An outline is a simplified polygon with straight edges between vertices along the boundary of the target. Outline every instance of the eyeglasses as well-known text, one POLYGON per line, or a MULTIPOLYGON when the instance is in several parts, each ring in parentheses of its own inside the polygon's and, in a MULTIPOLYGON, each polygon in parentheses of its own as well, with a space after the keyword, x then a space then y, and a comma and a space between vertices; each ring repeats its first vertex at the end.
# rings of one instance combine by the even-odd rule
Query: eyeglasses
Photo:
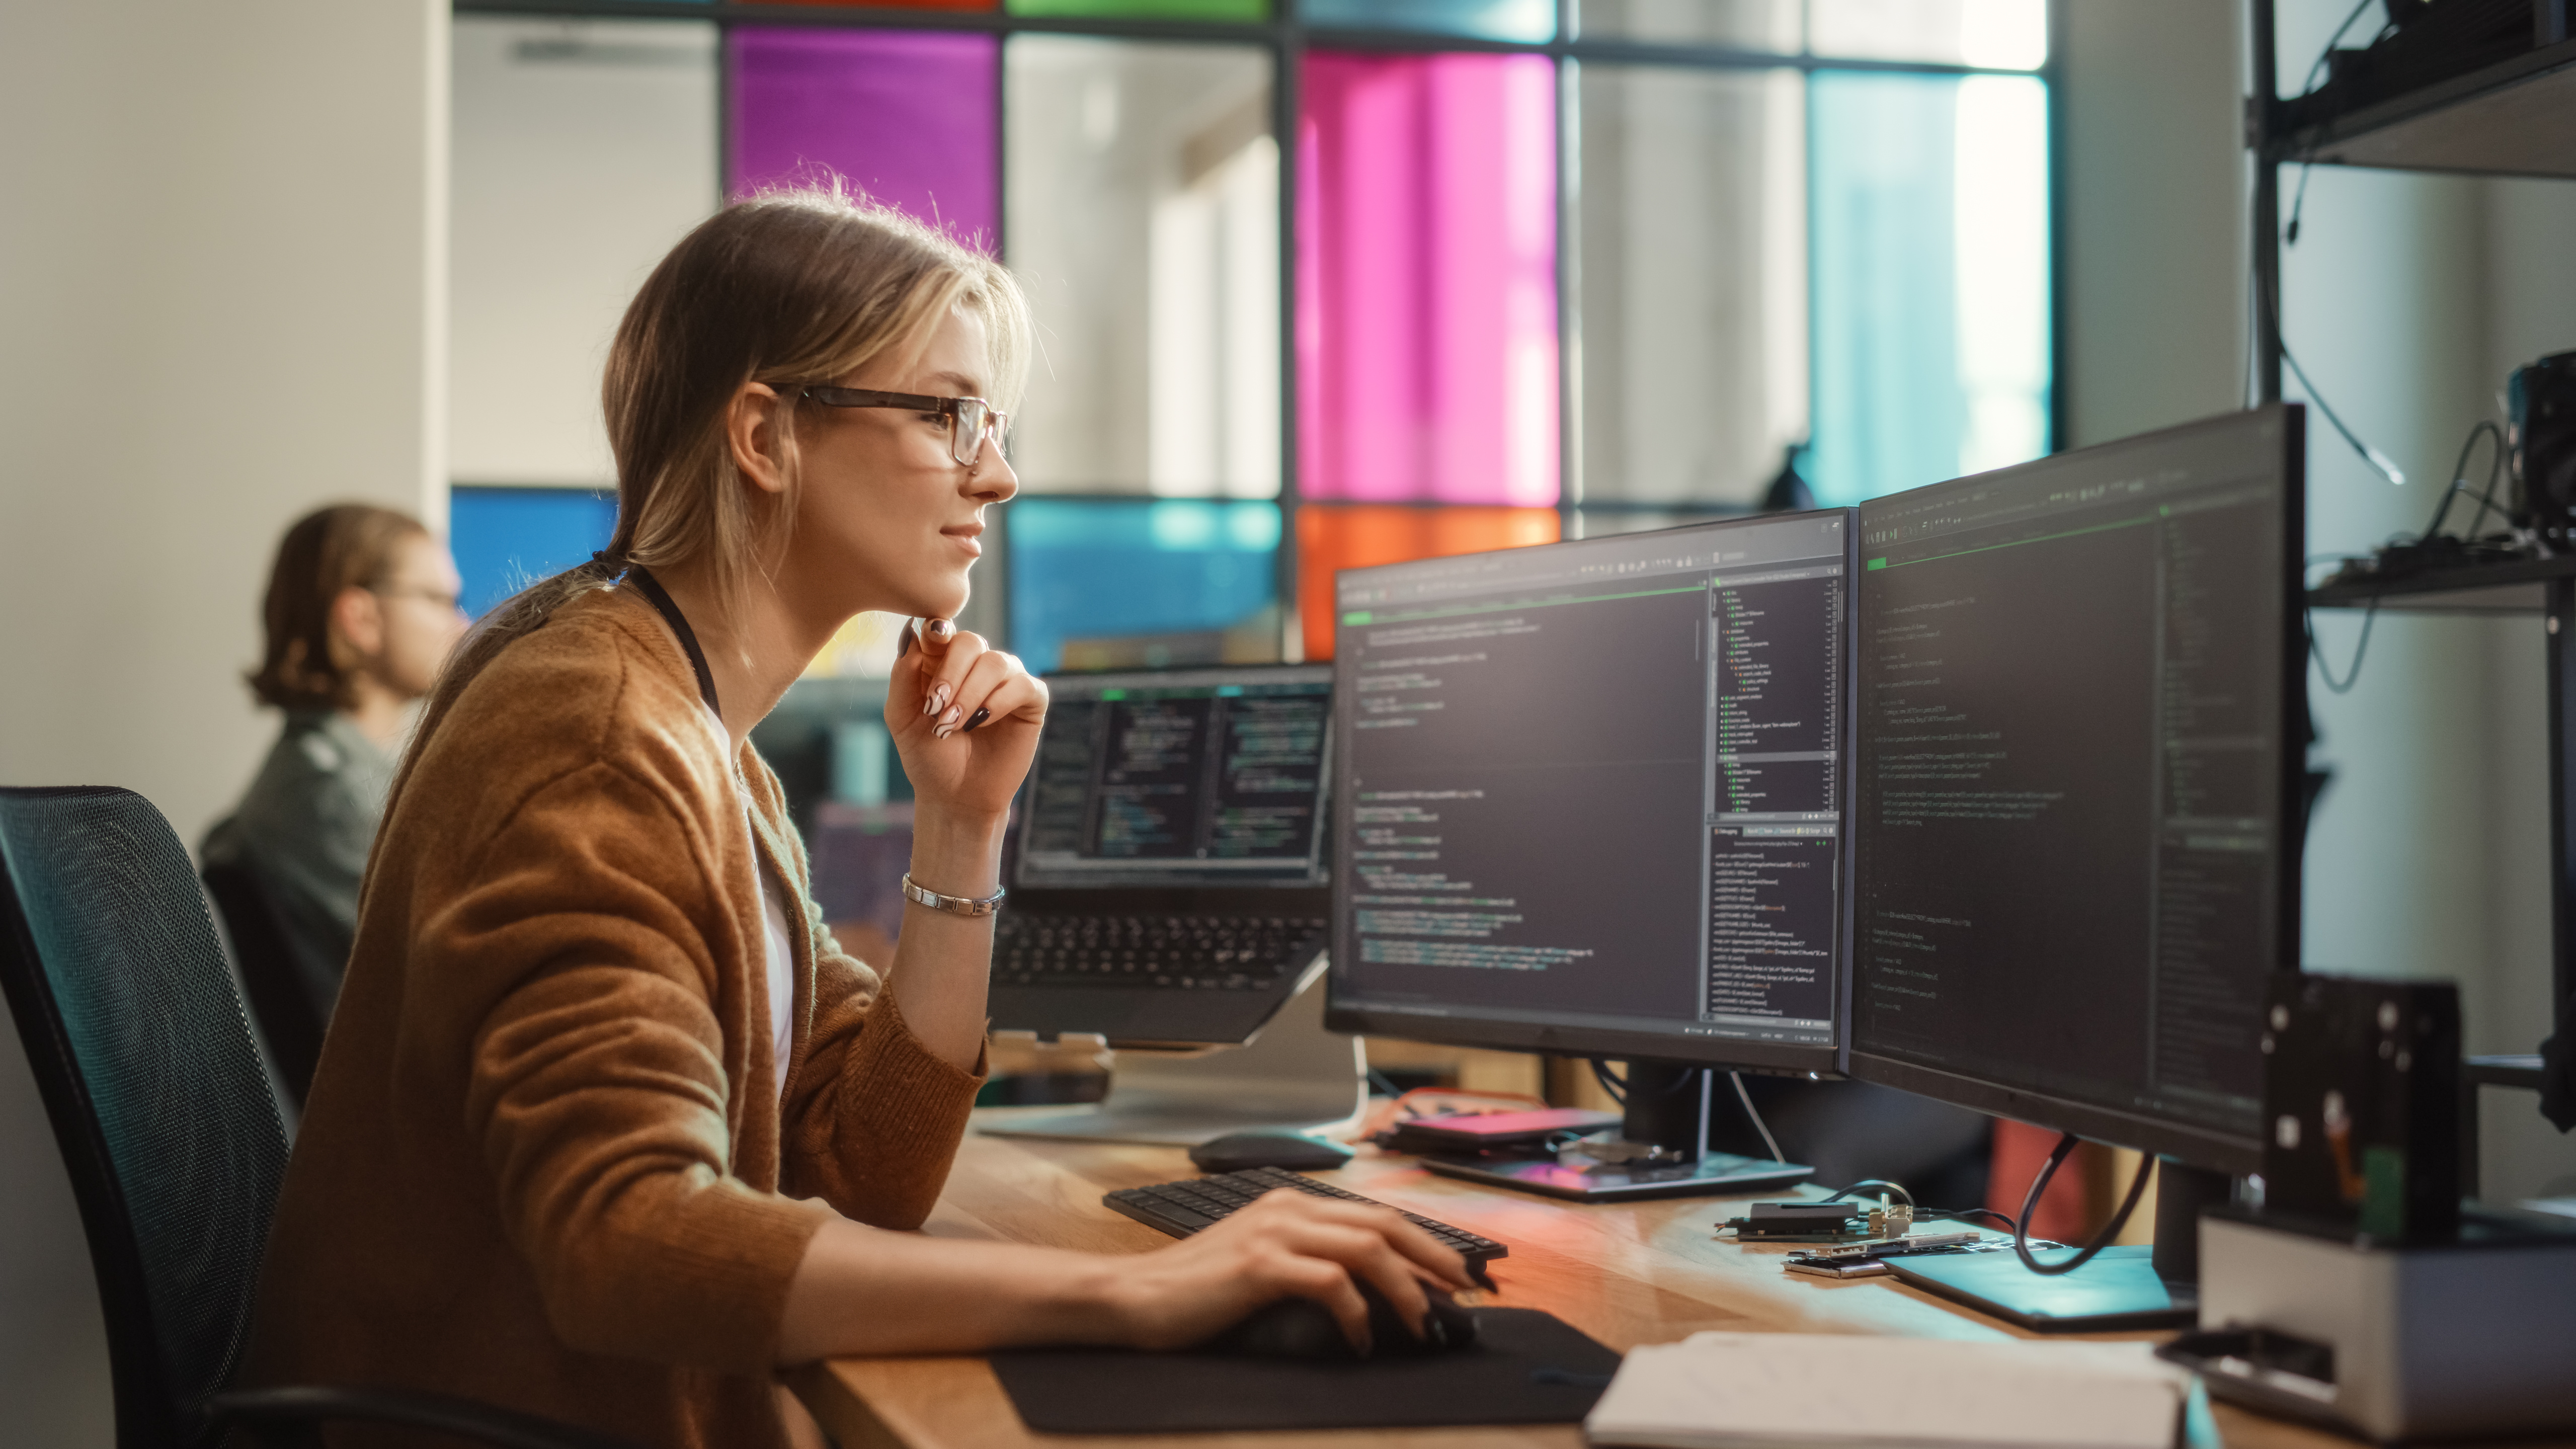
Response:
POLYGON ((950 420, 952 458, 961 465, 973 466, 988 436, 999 450, 1004 447, 1008 414, 992 407, 986 400, 974 397, 946 397, 816 385, 803 388, 800 395, 829 407, 894 409, 944 415, 950 420))
POLYGON ((461 600, 459 594, 435 588, 416 586, 401 587, 384 586, 369 589, 381 598, 391 599, 416 598, 425 601, 442 610, 453 612, 461 608, 461 600))

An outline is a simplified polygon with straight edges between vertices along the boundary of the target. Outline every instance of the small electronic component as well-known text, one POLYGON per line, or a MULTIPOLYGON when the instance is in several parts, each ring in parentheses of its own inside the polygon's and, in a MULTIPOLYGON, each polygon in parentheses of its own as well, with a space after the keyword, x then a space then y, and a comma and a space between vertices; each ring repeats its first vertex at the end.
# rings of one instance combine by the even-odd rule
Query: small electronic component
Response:
POLYGON ((1783 1262, 1787 1271, 1838 1280, 1888 1275, 1893 1271, 1886 1262, 1878 1259, 1862 1259, 1831 1262, 1808 1261, 1805 1255, 1794 1255, 1783 1262))
POLYGON ((1733 1229, 1739 1241, 1840 1242, 1862 1235, 1855 1224, 1856 1206, 1847 1202, 1758 1202, 1751 1205, 1749 1216, 1729 1219, 1721 1226, 1733 1229))
POLYGON ((1848 1261, 1938 1251, 1977 1243, 1984 1235, 1973 1229, 1952 1231, 1915 1233, 1900 1237, 1856 1241, 1793 1255, 1795 1259, 1807 1261, 1848 1261))

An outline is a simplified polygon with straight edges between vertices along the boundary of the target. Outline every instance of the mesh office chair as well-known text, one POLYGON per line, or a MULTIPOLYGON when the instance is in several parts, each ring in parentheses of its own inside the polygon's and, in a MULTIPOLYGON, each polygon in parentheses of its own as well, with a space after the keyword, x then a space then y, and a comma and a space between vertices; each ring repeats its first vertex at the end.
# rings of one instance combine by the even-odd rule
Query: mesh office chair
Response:
POLYGON ((232 944, 249 1010, 286 1093, 299 1111, 304 1107, 327 1024, 297 970, 292 950, 266 885, 245 861, 208 860, 201 874, 232 944))
POLYGON ((321 1422, 358 1420, 398 1425, 511 1449, 622 1449, 607 1436, 444 1396, 357 1386, 305 1386, 225 1393, 240 1361, 263 1244, 288 1153, 281 1120, 185 853, 164 818, 142 797, 115 788, 0 789, 0 980, 70 1174, 89 1244, 109 1341, 119 1449, 210 1449, 236 1428, 264 1441, 297 1442, 321 1422))

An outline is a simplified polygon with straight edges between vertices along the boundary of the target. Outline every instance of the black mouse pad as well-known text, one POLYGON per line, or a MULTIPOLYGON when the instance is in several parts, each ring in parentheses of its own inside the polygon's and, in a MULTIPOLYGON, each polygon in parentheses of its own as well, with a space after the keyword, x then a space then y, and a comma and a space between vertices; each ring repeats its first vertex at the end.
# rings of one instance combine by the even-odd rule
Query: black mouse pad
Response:
POLYGON ((1581 1422, 1607 1386, 1621 1357, 1542 1310, 1478 1309, 1477 1344, 1453 1353, 1356 1361, 1311 1361, 1196 1352, 1156 1353, 1114 1349, 1019 1350, 992 1354, 991 1365, 1024 1423, 1035 1432, 1078 1434, 1424 1427, 1581 1422))

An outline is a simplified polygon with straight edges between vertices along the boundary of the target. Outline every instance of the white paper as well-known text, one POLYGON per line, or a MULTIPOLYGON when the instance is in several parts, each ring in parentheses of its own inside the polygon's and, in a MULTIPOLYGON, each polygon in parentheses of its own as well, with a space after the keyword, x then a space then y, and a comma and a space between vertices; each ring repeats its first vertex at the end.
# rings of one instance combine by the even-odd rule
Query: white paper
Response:
POLYGON ((1710 1332, 1670 1345, 1642 1347, 1630 1353, 1584 1426, 1590 1444, 1647 1449, 1812 1449, 1845 1446, 1938 1449, 1970 1444, 2015 1449, 2170 1449, 2176 1441, 2188 1375, 2152 1357, 2150 1345, 2013 1341, 1968 1342, 1857 1336, 1710 1332))

